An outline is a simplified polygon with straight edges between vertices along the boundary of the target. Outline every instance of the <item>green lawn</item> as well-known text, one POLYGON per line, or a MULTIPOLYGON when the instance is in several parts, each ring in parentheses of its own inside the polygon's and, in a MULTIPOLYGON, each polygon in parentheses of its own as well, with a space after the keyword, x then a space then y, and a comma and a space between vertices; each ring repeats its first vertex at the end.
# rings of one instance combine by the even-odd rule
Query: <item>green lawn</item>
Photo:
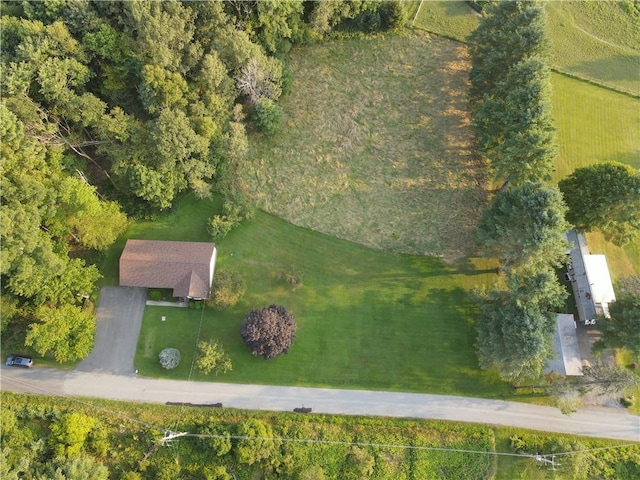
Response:
MULTIPOLYGON (((638 38, 639 23, 625 10, 624 1, 546 1, 549 38, 551 43, 551 63, 554 68, 635 95, 640 95, 640 42, 638 38)), ((464 1, 425 1, 415 21, 414 27, 461 41, 466 41, 467 37, 479 24, 479 16, 464 1)), ((411 18, 413 20, 414 8, 411 18)))
POLYGON ((468 36, 479 24, 479 20, 480 16, 470 7, 466 1, 423 1, 414 23, 415 9, 411 12, 411 24, 418 28, 422 28, 430 32, 460 41, 466 41, 468 36))
MULTIPOLYGON (((248 292, 240 304, 226 312, 147 308, 135 364, 143 375, 205 379, 191 368, 197 339, 219 339, 233 360, 234 371, 211 380, 249 383, 395 390, 505 398, 512 397, 506 385, 478 369, 473 345, 475 308, 468 294, 475 286, 493 283, 495 264, 468 256, 473 246, 470 233, 488 194, 479 164, 472 160, 468 122, 464 105, 464 85, 468 64, 462 47, 442 39, 411 35, 330 42, 293 51, 291 62, 295 77, 293 92, 281 102, 285 111, 283 131, 273 139, 253 138, 251 155, 245 166, 243 182, 260 206, 299 224, 326 232, 329 236, 299 227, 260 211, 219 243, 218 267, 239 269, 247 281, 248 292), (285 305, 295 316, 300 328, 290 353, 269 362, 251 356, 240 339, 240 326, 248 310, 274 303, 285 305), (156 361, 159 350, 175 346, 183 352, 183 363, 173 372, 163 372, 156 361), (303 286, 295 290, 278 278, 281 272, 293 269, 303 274, 303 286), (411 250, 421 253, 439 253, 445 258, 392 253, 411 250), (335 237, 341 237, 379 248, 375 250, 335 237)), ((638 100, 558 75, 553 76, 554 106, 560 145, 557 180, 580 165, 612 159, 637 165, 638 100)), ((133 223, 127 234, 130 238, 207 240, 206 219, 219 210, 220 200, 202 202, 188 195, 173 212, 152 221, 133 223)), ((607 253, 614 278, 640 271, 640 248, 636 244, 619 249, 590 236, 591 251, 607 253)), ((115 263, 122 248, 123 241, 106 256, 112 268, 105 282, 115 279, 115 263)))
POLYGON ((549 33, 552 45, 551 63, 559 69, 635 95, 640 95, 640 41, 638 33, 640 28, 639 19, 634 20, 625 8, 625 2, 617 1, 551 1, 545 3, 548 15, 549 33))
POLYGON ((558 131, 559 154, 556 163, 556 172, 554 180, 558 181, 568 175, 576 168, 607 161, 616 161, 627 163, 636 168, 640 168, 640 100, 559 74, 552 74, 553 102, 553 112, 555 124, 558 131))
MULTIPOLYGON (((426 392, 493 397, 509 396, 508 387, 479 370, 472 345, 474 337, 472 322, 476 312, 467 292, 476 285, 491 282, 495 277, 495 264, 479 259, 466 259, 448 265, 434 258, 384 253, 297 227, 260 211, 255 218, 244 223, 218 244, 218 267, 239 269, 247 281, 247 293, 240 304, 227 311, 147 307, 135 365, 143 375, 188 378, 198 333, 200 339, 218 338, 232 358, 234 371, 210 380, 263 384, 302 385, 426 392), (250 308, 266 306, 272 303, 284 305, 296 318, 299 327, 296 339, 289 353, 270 361, 252 357, 240 338, 240 326, 250 308), (175 371, 163 372, 157 362, 157 353, 165 347, 178 347, 183 355, 182 363, 175 371), (303 274, 303 285, 295 290, 278 278, 281 271, 292 268, 303 274)), ((191 379, 206 379, 195 371, 191 379)))
POLYGON ((327 42, 293 49, 288 61, 294 75, 293 91, 281 100, 284 113, 282 130, 272 138, 252 136, 249 159, 241 170, 248 195, 263 209, 295 224, 365 245, 394 252, 438 256, 453 259, 472 254, 475 246, 471 236, 488 196, 485 168, 475 152, 466 99, 468 60, 465 47, 455 42, 418 33, 327 42))
MULTIPOLYGON (((558 74, 552 74, 553 94, 553 112, 558 134, 559 154, 556 161, 555 182, 568 175, 575 169, 600 162, 611 161, 619 161, 640 169, 640 100, 558 74)), ((640 273, 640 239, 621 248, 605 241, 599 233, 588 234, 588 242, 592 252, 606 254, 613 279, 640 273)))

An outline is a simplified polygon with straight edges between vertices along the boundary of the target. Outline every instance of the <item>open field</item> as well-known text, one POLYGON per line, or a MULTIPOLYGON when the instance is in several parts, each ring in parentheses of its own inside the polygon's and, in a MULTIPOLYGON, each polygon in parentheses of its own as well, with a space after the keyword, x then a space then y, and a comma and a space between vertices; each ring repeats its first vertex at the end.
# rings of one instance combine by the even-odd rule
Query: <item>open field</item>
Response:
POLYGON ((284 113, 282 130, 272 138, 252 138, 249 163, 243 168, 245 189, 260 207, 297 225, 387 251, 436 256, 453 259, 472 254, 474 247, 472 233, 488 195, 483 165, 475 154, 466 101, 468 58, 464 47, 448 40, 416 34, 335 41, 293 50, 289 62, 294 74, 293 91, 281 101, 284 113))
MULTIPOLYGON (((558 181, 577 168, 598 162, 616 160, 640 168, 640 100, 558 74, 552 74, 553 109, 558 135, 559 150, 554 181, 558 181)), ((622 90, 640 94, 640 46, 632 17, 625 12, 622 2, 552 2, 546 2, 552 48, 552 64, 562 70, 622 90)), ((463 2, 424 2, 415 22, 415 26, 463 41, 478 24, 477 15, 463 2)), ((608 243, 598 233, 587 235, 593 253, 605 253, 614 279, 633 274, 640 274, 640 240, 620 248, 608 243)))
POLYGON ((556 161, 556 171, 553 180, 558 181, 568 175, 576 168, 609 161, 616 161, 628 164, 640 169, 640 100, 555 73, 552 76, 552 95, 554 120, 558 132, 559 154, 556 161))
POLYGON ((549 27, 549 33, 552 44, 551 63, 560 70, 599 82, 610 87, 640 96, 640 40, 638 33, 640 26, 640 17, 633 18, 622 1, 603 1, 577 2, 551 1, 546 3, 549 27))
POLYGON ((423 1, 418 12, 419 1, 413 9, 409 9, 413 26, 453 39, 464 42, 468 36, 479 24, 480 15, 474 10, 469 5, 466 1, 423 1), (415 16, 417 10, 417 16, 415 16))
POLYGON ((450 265, 433 258, 385 253, 297 227, 259 211, 255 218, 243 224, 218 243, 218 268, 232 268, 241 272, 247 283, 247 293, 238 305, 226 311, 147 307, 137 352, 136 365, 142 375, 188 378, 197 339, 219 339, 233 361, 233 371, 220 377, 203 377, 195 370, 191 378, 262 384, 323 386, 425 392, 503 398, 512 396, 507 386, 478 369, 473 347, 474 335, 472 322, 476 310, 468 294, 474 286, 491 282, 495 277, 495 263, 469 257, 450 265), (296 339, 289 353, 270 361, 252 357, 240 338, 240 327, 248 310, 273 303, 284 305, 295 316, 299 327, 296 339), (163 371, 157 361, 157 354, 164 347, 179 347, 183 355, 182 365, 173 371, 163 371), (279 278, 282 271, 294 270, 302 277, 302 285, 295 289, 279 278), (161 316, 167 316, 167 322, 160 322, 161 316))
MULTIPOLYGON (((551 45, 551 63, 554 68, 635 95, 640 95, 640 43, 638 36, 639 20, 628 13, 623 1, 545 1, 551 45)), ((415 22, 415 27, 461 41, 466 41, 467 37, 479 25, 478 15, 463 1, 424 1, 415 22)), ((412 19, 417 7, 412 10, 412 19)))

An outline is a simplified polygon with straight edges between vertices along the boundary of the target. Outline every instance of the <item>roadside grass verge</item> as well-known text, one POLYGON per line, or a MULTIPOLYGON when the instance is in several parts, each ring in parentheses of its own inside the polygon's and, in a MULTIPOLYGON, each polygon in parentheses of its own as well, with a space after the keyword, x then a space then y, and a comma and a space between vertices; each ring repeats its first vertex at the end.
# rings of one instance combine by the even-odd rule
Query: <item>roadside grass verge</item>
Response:
MULTIPOLYGON (((640 100, 558 74, 552 74, 553 96, 553 113, 558 136, 559 154, 556 160, 556 170, 553 180, 557 182, 578 168, 601 162, 616 161, 628 164, 640 169, 640 100)), ((605 254, 614 281, 619 278, 640 273, 640 239, 630 243, 621 248, 605 241, 600 233, 589 233, 587 239, 591 252, 605 254)))
MULTIPOLYGON (((626 10, 623 2, 545 1, 547 14, 549 39, 551 43, 551 65, 557 69, 618 90, 640 96, 640 45, 638 41, 638 24, 626 10)), ((479 23, 479 16, 463 1, 424 1, 416 20, 414 26, 459 41, 465 41, 479 23)))
POLYGON ((417 32, 404 34, 325 42, 292 50, 288 62, 294 74, 293 91, 280 101, 284 110, 282 130, 271 138, 255 135, 251 138, 249 160, 241 170, 246 191, 261 208, 298 225, 375 248, 396 252, 436 256, 453 259, 471 254, 474 248, 472 233, 488 197, 484 165, 475 153, 466 98, 468 59, 465 47, 449 40, 417 32))
POLYGON ((146 307, 135 364, 142 375, 187 379, 196 348, 196 338, 202 316, 201 340, 218 339, 233 362, 233 371, 220 376, 203 376, 195 369, 190 379, 244 383, 406 391, 503 398, 512 396, 508 386, 478 368, 473 346, 475 336, 472 323, 476 313, 469 293, 474 286, 493 282, 496 264, 486 260, 467 257, 449 265, 435 258, 385 253, 298 227, 259 211, 253 220, 246 221, 219 243, 217 268, 234 268, 243 275, 247 283, 247 293, 237 305, 226 311, 181 309, 168 307, 146 307), (247 312, 253 308, 266 306, 273 303, 283 305, 295 316, 298 326, 296 339, 288 354, 269 361, 251 356, 240 336, 241 325, 247 312), (156 361, 159 351, 167 347, 180 348, 182 355, 181 365, 173 371, 164 371, 156 361), (281 272, 292 269, 302 274, 304 284, 295 289, 281 279, 281 272))

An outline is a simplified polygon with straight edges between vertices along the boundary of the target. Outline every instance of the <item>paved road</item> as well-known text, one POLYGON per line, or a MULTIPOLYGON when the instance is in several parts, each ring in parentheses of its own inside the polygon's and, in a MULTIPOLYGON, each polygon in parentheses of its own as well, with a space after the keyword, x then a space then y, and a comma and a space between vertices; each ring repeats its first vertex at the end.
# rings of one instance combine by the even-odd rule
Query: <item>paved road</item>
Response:
POLYGON ((126 375, 135 373, 134 358, 147 295, 146 289, 125 287, 103 287, 100 294, 98 306, 96 311, 97 325, 94 347, 91 353, 81 362, 77 365, 76 370, 86 372, 110 373, 126 375))
POLYGON ((521 427, 541 430, 622 440, 640 441, 640 417, 629 415, 625 410, 600 407, 587 408, 570 416, 563 415, 555 408, 511 402, 472 398, 422 394, 268 386, 178 381, 142 378, 131 375, 119 375, 88 373, 77 371, 62 372, 45 368, 26 370, 2 366, 1 390, 104 398, 151 403, 184 402, 205 404, 221 402, 225 407, 288 411, 301 406, 311 407, 317 413, 401 417, 452 420, 521 427))

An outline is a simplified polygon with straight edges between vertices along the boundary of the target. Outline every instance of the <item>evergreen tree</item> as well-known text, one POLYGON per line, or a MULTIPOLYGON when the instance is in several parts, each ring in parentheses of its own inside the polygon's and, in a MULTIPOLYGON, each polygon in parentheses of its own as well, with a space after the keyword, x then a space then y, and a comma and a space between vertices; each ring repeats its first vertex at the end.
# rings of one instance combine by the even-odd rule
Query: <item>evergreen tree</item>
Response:
POLYGON ((503 267, 509 268, 514 267, 559 266, 565 258, 567 244, 564 234, 571 226, 565 221, 566 208, 559 190, 554 186, 538 183, 525 182, 521 185, 504 190, 498 193, 488 209, 486 209, 477 230, 477 237, 486 252, 501 259, 503 267))
POLYGON ((531 1, 500 1, 487 6, 486 11, 478 27, 469 38, 469 46, 472 63, 470 75, 470 96, 473 102, 481 101, 486 94, 491 94, 495 85, 499 83, 511 66, 533 55, 540 55, 544 56, 548 53, 549 45, 546 35, 546 17, 543 2, 531 1))

